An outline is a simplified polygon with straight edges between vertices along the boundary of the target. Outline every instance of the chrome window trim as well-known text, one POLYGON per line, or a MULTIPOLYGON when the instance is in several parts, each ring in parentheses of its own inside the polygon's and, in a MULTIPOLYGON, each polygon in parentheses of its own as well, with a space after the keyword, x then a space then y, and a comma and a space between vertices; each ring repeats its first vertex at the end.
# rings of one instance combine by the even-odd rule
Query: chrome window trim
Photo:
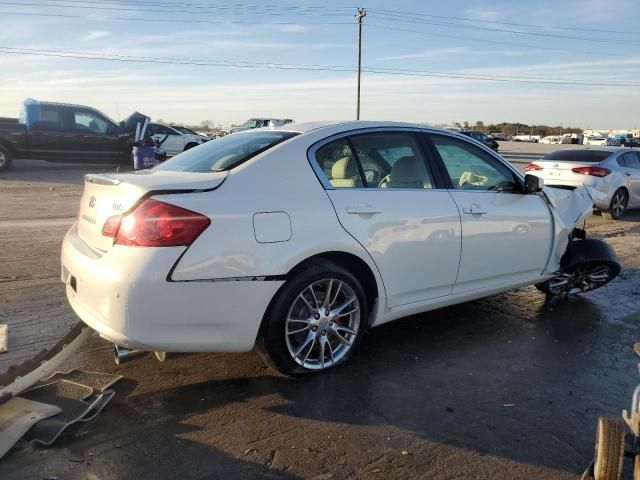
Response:
MULTIPOLYGON (((524 175, 519 171, 512 164, 495 152, 480 142, 470 137, 454 132, 428 127, 412 127, 391 126, 387 127, 369 127, 357 128, 337 133, 316 142, 307 149, 307 159, 316 176, 325 190, 339 190, 344 189, 366 191, 448 191, 452 190, 459 191, 464 191, 459 189, 443 189, 433 188, 429 189, 377 188, 351 187, 336 187, 332 185, 316 161, 315 155, 318 149, 327 144, 333 141, 359 134, 382 132, 408 132, 447 136, 468 143, 473 146, 479 147, 510 170, 520 181, 524 182, 524 175)), ((495 191, 483 190, 466 190, 475 192, 496 193, 495 191)), ((499 192, 502 193, 514 193, 512 192, 499 192)))

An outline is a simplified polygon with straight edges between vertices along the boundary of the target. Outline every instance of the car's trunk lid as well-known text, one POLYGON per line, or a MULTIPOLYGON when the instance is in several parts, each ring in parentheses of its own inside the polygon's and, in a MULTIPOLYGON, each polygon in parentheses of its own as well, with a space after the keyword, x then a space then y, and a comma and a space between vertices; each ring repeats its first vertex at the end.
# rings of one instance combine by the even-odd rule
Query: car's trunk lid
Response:
POLYGON ((542 160, 533 162, 545 169, 541 172, 537 170, 536 175, 542 176, 550 180, 570 179, 577 175, 573 170, 574 168, 585 167, 590 167, 597 166, 598 163, 574 161, 566 162, 551 160, 542 160))
POLYGON ((100 253, 106 253, 113 245, 113 238, 103 235, 102 229, 107 219, 112 216, 126 214, 144 196, 148 196, 154 192, 163 193, 173 192, 182 193, 214 189, 221 185, 227 176, 227 172, 196 173, 188 172, 162 171, 141 171, 141 172, 121 174, 93 174, 85 175, 85 185, 78 212, 78 235, 90 248, 100 253))

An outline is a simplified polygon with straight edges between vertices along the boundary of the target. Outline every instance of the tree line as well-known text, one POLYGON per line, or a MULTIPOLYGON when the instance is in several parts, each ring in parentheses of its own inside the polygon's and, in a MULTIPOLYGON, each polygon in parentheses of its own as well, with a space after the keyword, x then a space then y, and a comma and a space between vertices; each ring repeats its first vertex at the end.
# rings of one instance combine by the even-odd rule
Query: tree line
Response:
POLYGON ((468 128, 483 132, 487 134, 502 133, 502 134, 514 136, 519 134, 524 135, 538 135, 544 137, 554 135, 559 135, 567 133, 583 133, 582 129, 574 127, 539 125, 530 125, 522 123, 516 123, 504 122, 496 124, 489 124, 485 125, 483 121, 477 121, 474 125, 470 125, 469 122, 455 123, 454 126, 461 128, 468 128))

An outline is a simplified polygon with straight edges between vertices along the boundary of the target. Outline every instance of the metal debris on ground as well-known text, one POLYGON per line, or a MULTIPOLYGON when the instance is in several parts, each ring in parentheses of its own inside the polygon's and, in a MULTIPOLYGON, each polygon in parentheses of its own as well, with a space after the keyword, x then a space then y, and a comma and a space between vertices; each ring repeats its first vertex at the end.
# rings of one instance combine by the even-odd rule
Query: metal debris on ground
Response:
POLYGON ((58 406, 63 410, 60 414, 37 423, 26 434, 23 438, 26 441, 50 446, 68 426, 78 422, 85 422, 94 418, 106 405, 113 398, 114 392, 105 388, 111 386, 123 377, 120 376, 95 372, 85 372, 77 370, 73 370, 65 374, 57 373, 44 382, 49 382, 26 391, 20 396, 58 406), (55 378, 53 382, 48 381, 55 378))
POLYGON ((79 422, 86 422, 96 417, 114 396, 115 392, 109 388, 122 378, 123 376, 97 372, 89 372, 78 370, 72 370, 66 373, 56 373, 47 379, 0 406, 0 429, 3 433, 0 437, 0 459, 18 440, 47 446, 52 444, 70 425, 79 422), (19 433, 7 435, 7 431, 19 433))
POLYGON ((0 458, 2 458, 23 436, 33 425, 42 420, 61 413, 62 409, 55 405, 46 404, 18 397, 14 397, 4 404, 0 410, 0 458))

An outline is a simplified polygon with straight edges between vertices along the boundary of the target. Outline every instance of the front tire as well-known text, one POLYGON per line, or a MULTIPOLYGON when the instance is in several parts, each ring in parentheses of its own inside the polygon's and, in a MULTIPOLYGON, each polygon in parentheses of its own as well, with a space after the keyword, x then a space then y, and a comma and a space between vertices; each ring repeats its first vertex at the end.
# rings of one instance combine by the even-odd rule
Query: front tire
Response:
POLYGON ((621 268, 613 249, 605 242, 595 239, 584 239, 570 242, 561 261, 561 274, 545 282, 535 285, 538 290, 547 294, 561 296, 571 294, 582 293, 600 288, 615 278, 618 274, 621 268))
POLYGON ((322 371, 336 366, 346 361, 358 345, 366 327, 368 312, 365 292, 357 278, 349 271, 331 262, 324 261, 312 264, 292 276, 284 285, 277 294, 265 316, 257 342, 258 350, 269 364, 284 374, 289 375, 322 371))
POLYGON ((621 218, 624 214, 626 210, 628 202, 628 197, 627 193, 623 188, 619 188, 613 195, 609 206, 607 210, 602 211, 602 217, 611 220, 617 220, 621 218))
POLYGON ((6 148, 2 146, 0 146, 0 172, 8 171, 12 163, 12 155, 10 151, 6 148))

